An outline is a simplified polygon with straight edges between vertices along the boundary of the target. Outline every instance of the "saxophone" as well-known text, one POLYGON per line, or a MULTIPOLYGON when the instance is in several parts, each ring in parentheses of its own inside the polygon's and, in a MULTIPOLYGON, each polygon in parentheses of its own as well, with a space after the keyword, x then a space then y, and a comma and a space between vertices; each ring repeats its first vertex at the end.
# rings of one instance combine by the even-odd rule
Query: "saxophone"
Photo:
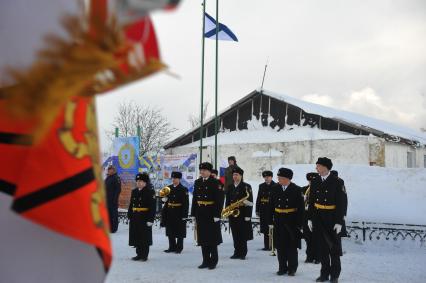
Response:
POLYGON ((238 217, 240 213, 239 207, 244 206, 244 201, 248 199, 250 195, 248 191, 246 189, 246 196, 231 204, 223 209, 221 215, 222 218, 227 218, 231 216, 234 217, 238 217))

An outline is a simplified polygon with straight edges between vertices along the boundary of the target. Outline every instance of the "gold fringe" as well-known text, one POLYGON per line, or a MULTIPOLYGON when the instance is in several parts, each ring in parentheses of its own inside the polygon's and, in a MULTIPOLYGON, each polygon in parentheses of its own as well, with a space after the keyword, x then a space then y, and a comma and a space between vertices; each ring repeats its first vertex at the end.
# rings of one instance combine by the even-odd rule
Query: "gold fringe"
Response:
POLYGON ((5 98, 6 108, 10 113, 9 114, 18 119, 32 119, 37 125, 34 134, 35 141, 39 140, 50 127, 63 105, 73 97, 78 96, 91 96, 109 90, 127 82, 147 76, 165 67, 162 63, 156 60, 151 60, 141 69, 130 68, 128 73, 124 75, 120 69, 120 64, 127 62, 127 52, 131 46, 126 42, 120 29, 114 20, 103 28, 101 36, 97 36, 100 40, 93 39, 84 29, 78 18, 66 16, 62 24, 71 39, 66 40, 57 36, 50 35, 45 38, 47 47, 38 53, 39 57, 27 71, 7 70, 17 83, 12 87, 0 89, 0 97, 5 98), (106 79, 99 79, 99 75, 106 71, 111 75, 106 79))

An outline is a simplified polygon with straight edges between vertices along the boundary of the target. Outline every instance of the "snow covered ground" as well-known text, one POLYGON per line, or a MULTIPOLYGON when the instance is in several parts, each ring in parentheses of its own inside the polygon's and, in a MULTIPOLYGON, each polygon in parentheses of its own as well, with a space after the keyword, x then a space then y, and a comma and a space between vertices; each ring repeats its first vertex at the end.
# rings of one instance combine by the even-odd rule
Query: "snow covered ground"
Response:
MULTIPOLYGON (((305 258, 304 247, 299 252, 299 266, 295 277, 279 276, 275 274, 278 268, 277 259, 267 252, 259 250, 263 244, 262 236, 256 235, 254 240, 249 242, 249 251, 246 261, 228 259, 233 252, 232 239, 228 232, 223 231, 224 243, 219 246, 219 264, 215 270, 201 270, 197 268, 201 261, 201 251, 199 247, 194 246, 192 228, 188 228, 188 237, 185 241, 183 254, 167 254, 162 251, 167 248, 168 242, 163 230, 155 226, 154 233, 154 244, 151 248, 148 262, 135 262, 129 259, 136 254, 134 249, 128 246, 128 226, 120 223, 119 231, 111 237, 113 242, 114 256, 113 264, 106 281, 107 283, 126 282, 218 282, 314 282, 319 274, 320 265, 308 264, 303 263, 305 258)), ((397 282, 426 283, 426 246, 421 247, 419 242, 404 241, 398 242, 379 241, 363 243, 348 239, 344 239, 343 243, 344 255, 342 259, 342 273, 339 282, 384 282, 388 283, 397 282)))

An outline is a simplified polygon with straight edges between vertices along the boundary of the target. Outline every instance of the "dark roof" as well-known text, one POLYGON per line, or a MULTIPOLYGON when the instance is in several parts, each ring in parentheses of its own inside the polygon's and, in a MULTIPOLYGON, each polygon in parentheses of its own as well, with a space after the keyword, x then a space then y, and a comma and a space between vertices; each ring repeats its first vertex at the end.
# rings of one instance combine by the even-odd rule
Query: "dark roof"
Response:
MULTIPOLYGON (((261 121, 263 126, 274 128, 279 131, 289 126, 304 126, 315 127, 325 130, 335 131, 337 130, 353 134, 366 136, 371 134, 383 138, 390 141, 417 146, 426 144, 426 135, 411 129, 369 117, 308 102, 288 96, 276 94, 265 90, 255 90, 237 101, 218 114, 218 124, 219 132, 241 130, 247 129, 247 122, 254 118, 261 121)), ((165 149, 188 144, 199 140, 200 134, 200 127, 196 127, 188 131, 167 144, 165 149)), ((204 122, 203 133, 204 138, 212 136, 215 134, 214 116, 204 122)))

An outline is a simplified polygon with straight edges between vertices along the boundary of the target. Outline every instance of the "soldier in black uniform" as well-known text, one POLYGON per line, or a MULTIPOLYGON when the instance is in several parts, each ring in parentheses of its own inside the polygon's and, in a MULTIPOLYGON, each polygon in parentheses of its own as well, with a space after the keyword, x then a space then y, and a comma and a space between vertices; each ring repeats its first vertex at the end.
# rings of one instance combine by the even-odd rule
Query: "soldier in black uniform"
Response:
POLYGON ((332 161, 326 157, 320 157, 317 162, 316 169, 320 176, 312 180, 309 198, 308 219, 308 225, 315 237, 317 237, 319 242, 321 269, 321 275, 315 280, 318 282, 324 282, 329 280, 334 283, 337 283, 341 270, 340 256, 342 256, 342 251, 340 235, 342 229, 345 207, 345 195, 342 183, 334 176, 329 173, 332 167, 332 161))
POLYGON ((226 192, 226 202, 225 207, 226 207, 244 198, 247 198, 238 209, 239 213, 238 217, 229 216, 229 221, 233 239, 234 247, 234 254, 229 258, 234 259, 238 259, 245 260, 247 253, 247 241, 253 239, 253 231, 251 221, 253 206, 253 198, 252 189, 250 185, 242 181, 242 177, 244 172, 241 168, 235 167, 233 170, 233 184, 228 185, 226 192))
POLYGON ((183 240, 186 236, 186 220, 188 216, 189 202, 188 189, 179 183, 182 177, 182 172, 171 172, 172 184, 168 186, 171 190, 168 196, 167 196, 162 199, 165 203, 161 215, 161 226, 166 228, 166 235, 169 240, 169 248, 163 252, 169 253, 172 252, 181 253, 183 249, 183 240))
POLYGON ((262 172, 262 177, 264 178, 265 182, 259 185, 259 188, 256 201, 256 214, 260 220, 260 232, 264 234, 264 247, 265 248, 261 249, 266 251, 270 249, 269 244, 269 227, 268 223, 269 201, 270 193, 272 186, 276 183, 272 180, 273 176, 273 172, 267 170, 262 172))
POLYGON ((306 178, 309 184, 306 186, 302 187, 302 193, 304 197, 305 209, 304 219, 303 224, 303 237, 306 243, 306 258, 305 263, 313 263, 317 264, 320 262, 319 257, 318 241, 313 235, 308 226, 308 219, 307 215, 308 210, 309 196, 311 181, 315 178, 319 176, 317 172, 306 173, 306 178))
POLYGON ((213 178, 218 179, 218 171, 219 170, 213 169, 212 168, 211 175, 213 178))
POLYGON ((301 194, 301 188, 290 181, 292 180, 293 174, 292 170, 287 168, 280 168, 277 174, 278 178, 278 183, 273 186, 270 196, 270 200, 269 225, 273 225, 273 237, 274 245, 277 250, 277 256, 279 263, 279 269, 276 275, 283 275, 287 273, 290 276, 294 276, 297 270, 298 264, 298 253, 297 249, 301 247, 301 233, 304 208, 303 198, 301 194))
POLYGON ((149 253, 149 246, 152 245, 152 226, 154 221, 156 204, 155 197, 155 192, 150 182, 148 174, 144 173, 140 173, 136 175, 136 188, 132 190, 131 195, 130 203, 127 215, 129 219, 129 246, 133 246, 136 247, 136 252, 137 256, 133 257, 132 260, 137 260, 146 261, 149 253))
POLYGON ((121 182, 120 178, 117 174, 114 166, 109 164, 107 172, 108 175, 105 180, 105 185, 107 200, 107 204, 109 216, 110 224, 110 229, 111 233, 115 233, 118 229, 119 222, 118 218, 119 196, 121 192, 121 182))
POLYGON ((219 181, 210 176, 213 166, 207 162, 199 164, 200 173, 201 177, 195 181, 192 202, 191 215, 195 221, 197 229, 197 243, 202 247, 203 263, 197 268, 204 268, 215 269, 218 262, 218 250, 217 246, 222 242, 221 228, 220 223, 221 213, 223 206, 223 191, 219 186, 219 181))

